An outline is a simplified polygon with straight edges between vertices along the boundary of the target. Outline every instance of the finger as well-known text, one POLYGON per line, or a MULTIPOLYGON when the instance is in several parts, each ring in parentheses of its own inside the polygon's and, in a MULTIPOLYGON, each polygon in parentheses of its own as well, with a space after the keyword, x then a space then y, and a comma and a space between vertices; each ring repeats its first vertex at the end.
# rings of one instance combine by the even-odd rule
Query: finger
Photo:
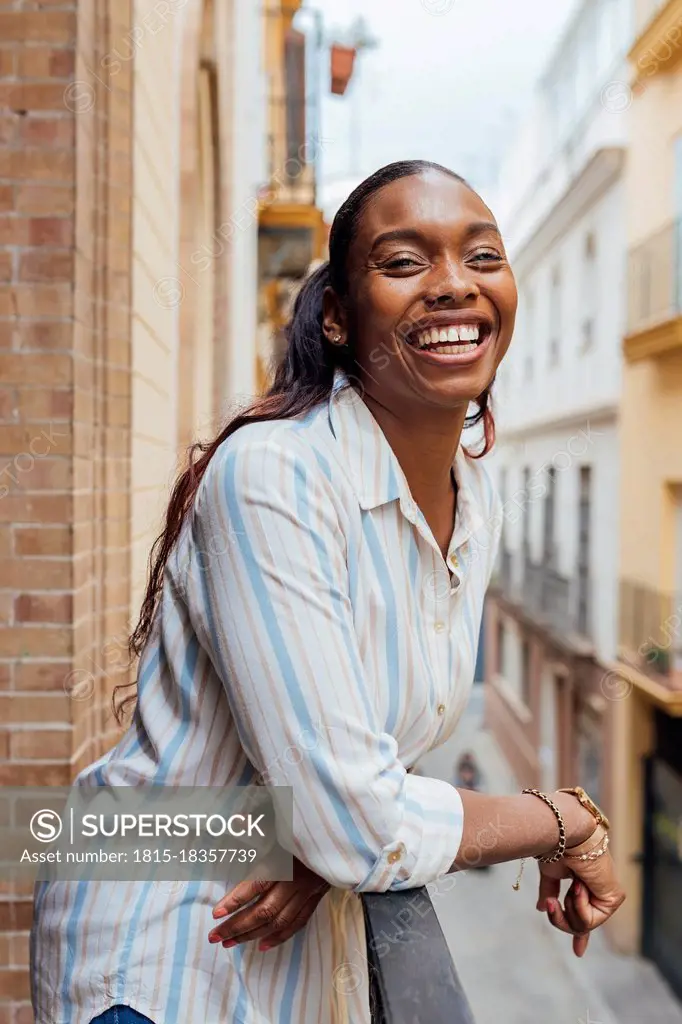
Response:
POLYGON ((575 934, 582 934, 589 930, 589 925, 583 920, 578 911, 575 899, 575 883, 570 888, 566 895, 564 902, 564 914, 569 925, 575 934))
POLYGON ((251 880, 241 882, 218 902, 213 911, 213 916, 217 918, 224 917, 243 907, 252 900, 267 893, 276 883, 264 880, 251 880))
POLYGON ((566 918, 560 903, 558 899, 548 899, 546 902, 548 918, 553 926, 559 930, 569 934, 573 935, 573 931, 566 918))
POLYGON ((587 886, 583 883, 576 879, 571 888, 570 893, 576 916, 581 926, 580 930, 587 931, 591 930, 594 926, 594 914, 590 899, 590 894, 587 886))
POLYGON ((317 907, 319 900, 315 899, 309 899, 301 908, 289 926, 265 938, 259 945, 259 950, 263 952, 281 945, 292 937, 305 926, 317 907))
POLYGON ((589 928, 579 914, 576 905, 576 900, 573 885, 566 896, 564 907, 564 914, 568 924, 574 933, 573 942, 573 951, 575 955, 579 957, 583 956, 586 950, 589 937, 589 928))
POLYGON ((244 941, 247 935, 251 938, 264 936, 288 924, 291 918, 286 916, 286 909, 292 901, 296 901, 295 906, 291 908, 296 913, 300 902, 300 896, 290 889, 285 888, 288 883, 279 883, 257 902, 250 906, 237 912, 214 928, 209 935, 209 941, 244 941))
POLYGON ((536 906, 539 911, 544 911, 547 907, 547 900, 550 898, 557 898, 560 893, 560 880, 552 877, 542 873, 541 872, 539 884, 539 896, 536 906))

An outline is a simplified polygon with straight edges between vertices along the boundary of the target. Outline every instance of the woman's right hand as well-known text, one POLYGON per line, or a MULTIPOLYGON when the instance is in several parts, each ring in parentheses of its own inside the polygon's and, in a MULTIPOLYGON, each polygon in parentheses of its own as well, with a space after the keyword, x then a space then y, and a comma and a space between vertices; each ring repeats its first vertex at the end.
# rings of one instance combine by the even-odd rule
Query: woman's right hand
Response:
POLYGON ((537 909, 546 912, 553 926, 573 936, 573 951, 578 956, 582 956, 586 950, 590 932, 605 923, 625 901, 625 892, 617 881, 613 859, 608 851, 593 860, 584 861, 574 858, 564 858, 554 864, 540 864, 540 885, 537 909), (573 882, 565 897, 563 909, 559 899, 561 881, 565 878, 572 878, 573 882))

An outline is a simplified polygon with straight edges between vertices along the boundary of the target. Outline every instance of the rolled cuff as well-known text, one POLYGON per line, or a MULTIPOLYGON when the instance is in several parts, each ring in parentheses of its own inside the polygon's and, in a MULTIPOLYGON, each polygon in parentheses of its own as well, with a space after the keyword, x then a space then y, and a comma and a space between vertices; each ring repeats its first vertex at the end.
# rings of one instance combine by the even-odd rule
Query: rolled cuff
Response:
POLYGON ((373 868, 363 881, 354 888, 356 892, 397 890, 421 887, 448 872, 458 853, 462 839, 464 818, 461 796, 455 787, 441 780, 406 774, 405 783, 405 813, 402 826, 394 841, 384 847, 373 868))

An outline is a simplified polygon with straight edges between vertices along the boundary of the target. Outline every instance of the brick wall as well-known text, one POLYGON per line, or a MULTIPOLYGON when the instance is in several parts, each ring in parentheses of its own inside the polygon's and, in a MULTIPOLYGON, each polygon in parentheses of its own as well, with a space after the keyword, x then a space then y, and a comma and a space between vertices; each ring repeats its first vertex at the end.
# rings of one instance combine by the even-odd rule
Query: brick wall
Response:
MULTIPOLYGON (((131 15, 129 0, 63 0, 57 5, 25 1, 0 4, 0 785, 61 784, 110 745, 114 733, 109 709, 112 686, 126 671, 118 650, 111 659, 105 639, 124 634, 129 616, 130 251, 131 168, 131 70, 124 64, 116 78, 102 71, 102 61, 130 31, 131 15)), ((28 892, 0 893, 0 1024, 27 1024, 31 1019, 26 968, 31 910, 28 892)))
MULTIPOLYGON (((229 0, 70 0, 0 0, 0 785, 61 785, 112 746, 119 734, 110 710, 113 687, 128 680, 127 638, 140 604, 150 544, 157 533, 182 445, 208 430, 227 389, 228 328, 235 333, 243 361, 254 360, 255 339, 236 329, 227 313, 228 271, 242 256, 249 222, 227 246, 216 235, 217 222, 229 218, 231 151, 221 150, 217 138, 231 122, 232 86, 229 41, 233 12, 229 0), (216 254, 207 264, 192 261, 201 244, 216 254)), ((32 1020, 27 971, 31 892, 9 892, 0 879, 0 1024, 27 1024, 32 1020)), ((250 320, 249 294, 237 296, 250 320)))

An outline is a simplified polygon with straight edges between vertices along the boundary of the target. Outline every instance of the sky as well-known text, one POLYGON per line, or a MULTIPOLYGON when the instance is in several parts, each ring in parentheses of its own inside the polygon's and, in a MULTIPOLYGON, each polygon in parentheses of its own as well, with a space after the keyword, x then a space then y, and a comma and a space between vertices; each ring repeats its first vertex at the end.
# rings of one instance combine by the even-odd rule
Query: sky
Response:
MULTIPOLYGON (((329 218, 357 181, 392 160, 416 157, 437 160, 464 175, 475 187, 483 189, 492 181, 500 156, 513 142, 514 130, 528 105, 535 82, 546 66, 561 31, 580 0, 305 0, 305 5, 323 12, 325 42, 340 38, 357 16, 362 14, 378 47, 358 53, 354 77, 344 98, 329 95, 328 62, 321 67, 323 97, 320 106, 320 159, 321 203, 329 218)), ((297 27, 314 25, 310 15, 301 15, 297 27)))

